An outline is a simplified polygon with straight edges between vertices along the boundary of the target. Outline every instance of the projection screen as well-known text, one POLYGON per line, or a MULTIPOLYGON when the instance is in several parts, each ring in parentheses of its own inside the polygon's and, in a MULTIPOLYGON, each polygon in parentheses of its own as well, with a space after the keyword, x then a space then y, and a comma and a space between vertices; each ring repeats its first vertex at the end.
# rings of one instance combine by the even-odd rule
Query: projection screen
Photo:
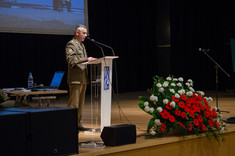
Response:
POLYGON ((46 34, 54 34, 71 35, 74 33, 74 29, 77 24, 85 24, 88 28, 88 19, 87 4, 86 0, 0 0, 0 32, 21 33, 46 34))

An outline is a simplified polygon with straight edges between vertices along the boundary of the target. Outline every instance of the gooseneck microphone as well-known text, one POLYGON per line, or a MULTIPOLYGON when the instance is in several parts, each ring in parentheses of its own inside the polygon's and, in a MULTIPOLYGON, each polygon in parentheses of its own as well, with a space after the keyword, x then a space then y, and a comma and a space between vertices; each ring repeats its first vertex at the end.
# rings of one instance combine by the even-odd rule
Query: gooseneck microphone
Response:
POLYGON ((95 40, 91 39, 88 35, 86 38, 98 47, 99 47, 102 53, 103 57, 105 57, 105 55, 102 47, 100 46, 95 42, 93 41, 95 40))
POLYGON ((111 49, 113 56, 115 56, 115 54, 113 48, 107 45, 97 41, 93 39, 88 36, 86 38, 92 42, 97 45, 98 43, 100 45, 108 48, 111 49))

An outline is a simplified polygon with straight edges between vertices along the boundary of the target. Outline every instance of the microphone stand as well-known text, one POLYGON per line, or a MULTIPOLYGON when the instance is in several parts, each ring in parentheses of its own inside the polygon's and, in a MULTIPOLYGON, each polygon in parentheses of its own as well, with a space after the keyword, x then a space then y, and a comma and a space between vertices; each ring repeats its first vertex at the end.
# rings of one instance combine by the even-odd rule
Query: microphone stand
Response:
POLYGON ((220 112, 224 112, 229 113, 229 111, 220 111, 218 104, 218 69, 221 69, 230 79, 230 75, 216 62, 213 58, 209 56, 207 52, 209 51, 209 49, 205 49, 199 48, 199 51, 205 52, 203 53, 215 64, 216 76, 216 105, 217 109, 216 111, 220 113, 220 112))

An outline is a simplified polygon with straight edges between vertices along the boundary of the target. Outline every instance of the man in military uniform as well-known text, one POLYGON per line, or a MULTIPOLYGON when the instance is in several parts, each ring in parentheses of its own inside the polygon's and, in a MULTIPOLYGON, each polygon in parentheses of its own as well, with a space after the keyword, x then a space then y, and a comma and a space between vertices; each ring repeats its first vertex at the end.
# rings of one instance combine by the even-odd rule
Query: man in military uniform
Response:
POLYGON ((83 127, 81 123, 82 113, 84 105, 86 89, 88 81, 88 76, 87 65, 83 63, 88 61, 92 61, 96 59, 92 57, 88 57, 83 42, 87 36, 87 28, 83 25, 77 25, 76 29, 75 30, 75 34, 74 38, 67 43, 66 48, 66 58, 68 65, 68 75, 67 80, 69 87, 69 96, 68 107, 73 107, 78 109, 78 130, 84 131, 89 129, 83 127))

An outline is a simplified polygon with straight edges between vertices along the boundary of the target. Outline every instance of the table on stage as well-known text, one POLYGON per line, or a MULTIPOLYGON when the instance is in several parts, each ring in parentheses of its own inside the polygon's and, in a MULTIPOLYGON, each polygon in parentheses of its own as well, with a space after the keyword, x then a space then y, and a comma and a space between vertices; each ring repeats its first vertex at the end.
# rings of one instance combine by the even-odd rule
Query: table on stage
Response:
POLYGON ((69 92, 66 90, 52 90, 38 91, 34 91, 26 90, 28 91, 22 90, 14 90, 10 91, 4 91, 11 96, 15 96, 16 98, 16 103, 19 103, 22 99, 24 104, 27 104, 27 97, 30 96, 35 96, 31 98, 34 100, 38 100, 39 101, 39 105, 42 105, 42 101, 45 100, 49 101, 48 102, 47 104, 49 107, 50 102, 50 100, 55 99, 56 99, 56 96, 54 95, 61 94, 66 94, 69 92))

